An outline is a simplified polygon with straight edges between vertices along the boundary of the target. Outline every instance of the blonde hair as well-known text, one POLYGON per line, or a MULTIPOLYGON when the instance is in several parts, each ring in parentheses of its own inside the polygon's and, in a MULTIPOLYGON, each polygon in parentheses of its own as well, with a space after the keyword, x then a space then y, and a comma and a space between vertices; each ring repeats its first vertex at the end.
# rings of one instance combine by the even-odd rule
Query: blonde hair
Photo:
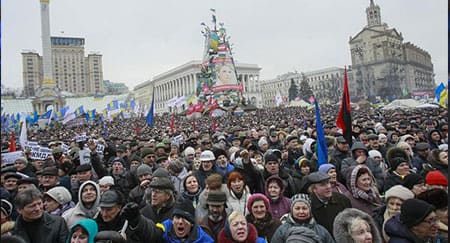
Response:
POLYGON ((228 217, 228 223, 230 223, 234 220, 240 216, 241 216, 245 219, 246 223, 247 221, 245 217, 241 212, 237 211, 233 211, 228 217))

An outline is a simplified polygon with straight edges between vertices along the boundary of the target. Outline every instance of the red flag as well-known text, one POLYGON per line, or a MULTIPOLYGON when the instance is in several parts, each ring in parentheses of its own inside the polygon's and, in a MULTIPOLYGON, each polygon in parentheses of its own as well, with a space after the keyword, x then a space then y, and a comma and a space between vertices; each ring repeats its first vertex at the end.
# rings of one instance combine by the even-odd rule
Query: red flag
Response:
POLYGON ((215 131, 216 130, 216 126, 217 118, 215 117, 213 117, 213 120, 212 131, 215 131))
POLYGON ((341 128, 343 132, 343 135, 349 145, 352 146, 352 125, 350 100, 350 96, 348 88, 348 84, 347 71, 345 67, 344 74, 344 87, 340 110, 337 119, 336 123, 337 127, 341 128))
POLYGON ((170 133, 172 133, 173 135, 174 130, 174 126, 175 116, 175 112, 173 112, 172 115, 170 126, 170 133))
POLYGON ((10 141, 9 150, 9 152, 15 152, 16 150, 16 142, 14 133, 12 133, 10 141))

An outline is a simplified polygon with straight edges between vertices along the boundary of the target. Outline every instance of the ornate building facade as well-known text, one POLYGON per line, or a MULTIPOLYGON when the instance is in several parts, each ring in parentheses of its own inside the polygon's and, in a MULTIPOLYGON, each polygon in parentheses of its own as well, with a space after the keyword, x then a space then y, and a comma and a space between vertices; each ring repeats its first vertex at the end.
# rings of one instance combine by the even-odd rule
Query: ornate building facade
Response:
POLYGON ((367 24, 362 30, 349 40, 351 54, 354 84, 355 84, 355 94, 360 98, 367 98, 370 100, 377 96, 390 99, 414 95, 425 92, 432 94, 434 86, 434 78, 433 65, 429 53, 409 42, 405 43, 402 34, 394 28, 389 28, 386 23, 382 23, 380 7, 371 0, 369 6, 366 10, 367 24))
MULTIPOLYGON (((139 101, 140 105, 149 107, 151 103, 153 90, 154 88, 155 102, 155 113, 169 112, 168 101, 176 96, 180 97, 181 96, 188 97, 195 94, 200 73, 200 61, 191 61, 180 66, 174 68, 156 76, 152 79, 136 86, 133 91, 135 100, 139 101)), ((256 106, 260 107, 262 104, 260 90, 259 71, 262 69, 256 65, 236 62, 236 67, 238 78, 243 84, 243 95, 245 99, 256 106)))

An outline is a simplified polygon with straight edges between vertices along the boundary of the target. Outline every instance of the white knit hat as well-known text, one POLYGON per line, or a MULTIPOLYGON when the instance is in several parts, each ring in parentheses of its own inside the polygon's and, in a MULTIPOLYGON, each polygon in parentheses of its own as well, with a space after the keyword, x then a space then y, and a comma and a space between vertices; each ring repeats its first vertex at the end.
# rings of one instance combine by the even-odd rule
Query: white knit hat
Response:
POLYGON ((101 185, 105 185, 109 184, 112 185, 116 184, 114 182, 114 180, 112 176, 103 176, 100 180, 99 178, 99 183, 97 184, 101 185))
POLYGON ((372 158, 376 157, 382 157, 382 154, 377 150, 370 150, 368 153, 370 158, 374 159, 372 158))
POLYGON ((414 198, 414 195, 412 191, 405 187, 401 185, 395 185, 386 191, 385 196, 386 201, 391 197, 395 197, 399 198, 404 201, 408 199, 410 199, 414 198))
POLYGON ((72 199, 71 193, 64 187, 62 186, 57 186, 52 188, 43 194, 47 195, 53 199, 61 205, 63 205, 71 201, 72 199))

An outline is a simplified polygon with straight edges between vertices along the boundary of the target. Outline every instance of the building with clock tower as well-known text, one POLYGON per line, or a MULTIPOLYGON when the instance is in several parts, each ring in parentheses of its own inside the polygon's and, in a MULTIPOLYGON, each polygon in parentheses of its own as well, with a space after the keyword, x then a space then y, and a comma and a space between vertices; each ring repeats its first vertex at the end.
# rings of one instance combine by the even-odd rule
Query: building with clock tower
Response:
POLYGON ((373 100, 378 96, 382 99, 406 98, 407 97, 432 95, 434 87, 434 72, 430 54, 426 51, 409 42, 404 43, 404 39, 402 33, 382 22, 380 7, 370 0, 370 5, 366 8, 367 24, 363 29, 349 40, 351 54, 353 82, 354 87, 350 90, 354 92, 352 96, 373 100))

